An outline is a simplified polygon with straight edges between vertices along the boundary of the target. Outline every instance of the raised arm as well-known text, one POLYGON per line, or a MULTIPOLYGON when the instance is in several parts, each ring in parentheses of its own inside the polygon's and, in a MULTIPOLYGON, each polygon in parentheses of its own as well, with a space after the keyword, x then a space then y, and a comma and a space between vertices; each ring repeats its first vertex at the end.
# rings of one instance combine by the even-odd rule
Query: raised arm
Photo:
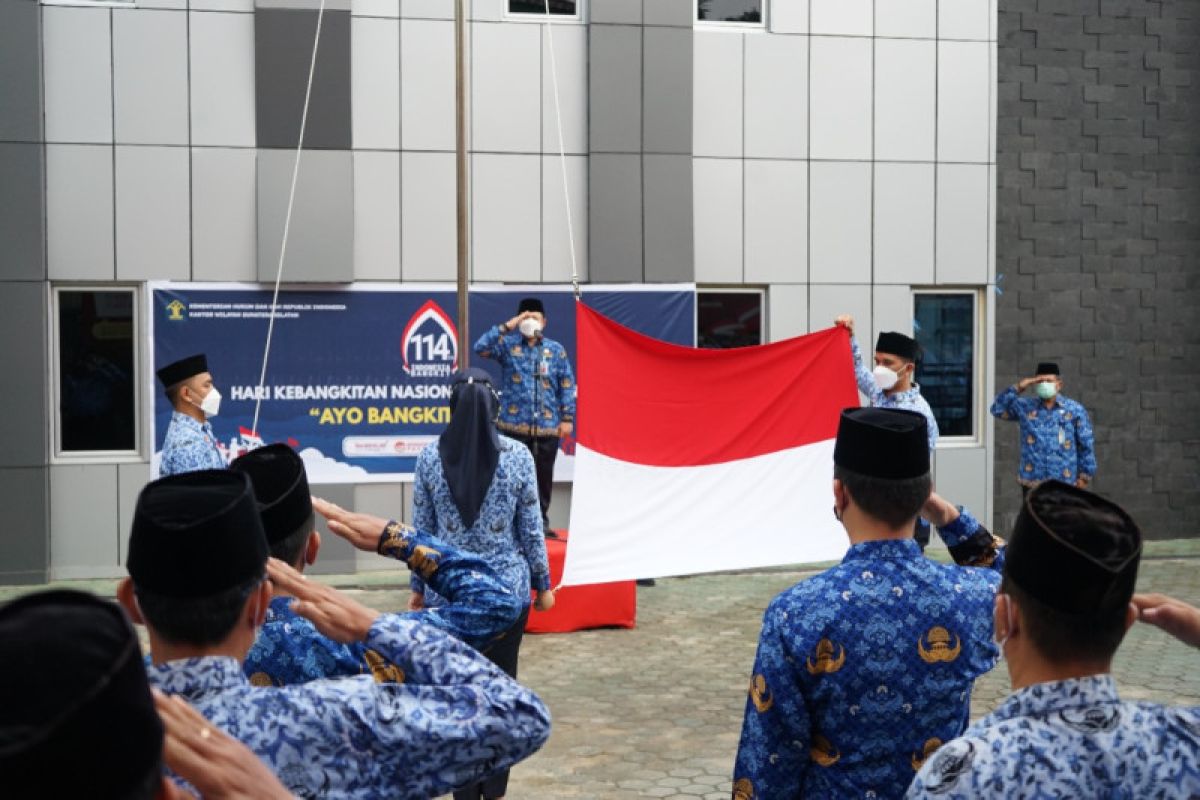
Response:
POLYGON ((1037 378, 1024 378, 1017 383, 1007 387, 998 394, 990 408, 990 412, 994 417, 1004 420, 1018 420, 1026 410, 1026 407, 1032 402, 1020 396, 1030 385, 1038 380, 1037 378))
POLYGON ((408 612, 405 616, 436 626, 465 641, 473 643, 487 643, 506 630, 518 619, 527 599, 513 595, 488 563, 477 555, 455 547, 437 538, 396 522, 368 515, 350 512, 314 497, 313 508, 328 520, 330 531, 350 541, 356 548, 376 552, 405 562, 417 577, 449 602, 444 606, 408 612))
POLYGON ((921 510, 921 516, 937 527, 938 533, 947 546, 951 556, 958 565, 988 568, 999 573, 1003 571, 1006 544, 1003 540, 995 536, 967 509, 953 505, 934 492, 921 510))

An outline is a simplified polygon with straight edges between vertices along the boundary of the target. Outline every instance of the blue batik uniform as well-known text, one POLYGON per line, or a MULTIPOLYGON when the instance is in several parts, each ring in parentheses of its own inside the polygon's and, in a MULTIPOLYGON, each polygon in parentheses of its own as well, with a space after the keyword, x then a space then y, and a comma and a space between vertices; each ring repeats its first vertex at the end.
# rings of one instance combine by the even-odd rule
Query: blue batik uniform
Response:
POLYGON ((227 465, 221 452, 218 448, 212 426, 208 421, 202 423, 187 415, 174 410, 165 436, 160 458, 159 475, 164 476, 211 469, 224 469, 227 465))
MULTIPOLYGON (((379 552, 409 563, 410 568, 452 600, 438 607, 399 615, 433 625, 479 649, 486 646, 513 624, 528 603, 528 592, 514 593, 504 586, 493 569, 482 558, 398 523, 390 523, 379 552)), ((399 679, 395 666, 362 643, 341 644, 322 635, 310 621, 290 609, 294 597, 273 597, 265 621, 242 667, 254 685, 281 686, 324 678, 371 674, 380 682, 399 679)))
POLYGON ((165 662, 148 670, 150 683, 166 693, 184 697, 215 725, 247 745, 295 796, 307 798, 406 798, 425 800, 514 764, 537 750, 547 739, 550 728, 549 712, 535 694, 504 674, 472 648, 432 626, 387 613, 374 621, 364 645, 394 666, 403 682, 378 683, 366 676, 317 681, 279 688, 252 686, 235 657, 211 656, 165 662))
POLYGON ((860 392, 868 398, 872 407, 897 409, 913 411, 921 414, 926 418, 928 443, 931 456, 935 448, 939 434, 939 429, 931 408, 920 392, 920 386, 914 381, 908 390, 901 392, 886 393, 876 385, 872 372, 867 366, 856 338, 851 336, 851 345, 855 368, 856 381, 860 392))
POLYGON ((475 353, 496 361, 501 365, 502 379, 498 388, 501 398, 497 427, 502 431, 523 436, 557 437, 560 422, 574 422, 576 394, 575 381, 566 351, 560 343, 543 337, 532 345, 517 331, 502 333, 497 325, 485 332, 475 344, 475 353))
MULTIPOLYGON (((550 588, 550 577, 532 456, 527 448, 507 436, 500 436, 499 462, 476 521, 466 530, 444 474, 437 441, 430 443, 417 456, 414 481, 414 524, 419 530, 435 531, 438 538, 477 555, 495 571, 504 587, 528 604, 530 588, 542 591, 550 588)), ((428 587, 418 572, 411 577, 412 591, 425 594, 426 605, 439 605, 445 602, 439 595, 436 586, 428 587)))
POLYGON ((1013 798, 1118 798, 1122 800, 1142 800, 1146 798, 1194 798, 1200 796, 1200 708, 1172 708, 1144 702, 1121 702, 1110 674, 1030 685, 1013 693, 995 711, 972 726, 963 737, 944 745, 923 767, 906 795, 911 798, 1013 798))
POLYGON ((1001 420, 1017 421, 1020 427, 1021 453, 1017 478, 1022 485, 1033 486, 1045 480, 1054 479, 1073 484, 1081 477, 1090 481, 1096 471, 1093 429, 1088 415, 1081 403, 1057 394, 1049 410, 1041 399, 1020 396, 1016 386, 1009 386, 997 396, 990 409, 992 415, 1001 420))
POLYGON ((852 545, 840 565, 801 582, 777 596, 765 611, 734 772, 734 797, 779 800, 787 798, 900 797, 928 756, 967 727, 972 682, 993 667, 999 652, 993 641, 992 611, 1004 555, 967 511, 941 533, 953 552, 960 553, 982 539, 987 541, 991 570, 938 564, 923 557, 915 540, 870 541, 852 545))

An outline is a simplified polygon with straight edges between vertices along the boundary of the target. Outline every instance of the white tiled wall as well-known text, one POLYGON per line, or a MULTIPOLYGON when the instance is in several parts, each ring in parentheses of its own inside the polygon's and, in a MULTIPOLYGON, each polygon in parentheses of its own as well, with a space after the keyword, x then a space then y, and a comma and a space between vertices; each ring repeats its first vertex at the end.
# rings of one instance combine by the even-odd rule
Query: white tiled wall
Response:
MULTIPOLYGON (((867 346, 881 330, 912 331, 914 290, 943 286, 988 288, 994 281, 996 57, 996 0, 779 0, 771 3, 767 31, 695 26, 693 204, 697 283, 767 286, 767 329, 772 340, 827 327, 840 312, 854 315, 860 342, 867 346)), ((939 474, 952 472, 951 495, 987 510, 990 437, 985 425, 976 443, 947 443, 953 452, 938 454, 939 474)))
POLYGON ((234 147, 256 147, 254 16, 249 14, 192 11, 189 18, 191 77, 190 87, 191 107, 192 144, 234 147))

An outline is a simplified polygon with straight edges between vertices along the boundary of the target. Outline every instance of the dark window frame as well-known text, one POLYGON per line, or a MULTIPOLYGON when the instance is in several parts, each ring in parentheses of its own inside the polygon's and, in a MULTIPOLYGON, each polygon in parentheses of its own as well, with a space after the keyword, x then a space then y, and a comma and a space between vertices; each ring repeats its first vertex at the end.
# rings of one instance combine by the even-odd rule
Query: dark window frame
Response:
POLYGON ((139 285, 115 284, 61 284, 52 286, 50 291, 49 338, 51 347, 50 406, 50 459, 52 464, 88 464, 137 463, 144 462, 145 424, 145 406, 142 328, 144 316, 142 306, 143 296, 139 285), (128 295, 130 304, 130 369, 132 416, 131 424, 132 448, 110 449, 64 449, 64 436, 68 428, 63 418, 64 378, 63 369, 64 341, 61 327, 63 316, 63 294, 107 293, 128 295))

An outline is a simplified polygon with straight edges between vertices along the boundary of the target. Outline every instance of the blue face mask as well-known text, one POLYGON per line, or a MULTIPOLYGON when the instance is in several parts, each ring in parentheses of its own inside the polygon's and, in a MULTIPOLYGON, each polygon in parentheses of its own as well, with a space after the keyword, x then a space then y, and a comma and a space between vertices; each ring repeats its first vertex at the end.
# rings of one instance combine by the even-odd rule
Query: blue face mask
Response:
POLYGON ((1057 388, 1054 382, 1044 381, 1037 384, 1036 389, 1036 393, 1038 397, 1044 400, 1048 400, 1056 396, 1057 392, 1057 388))

